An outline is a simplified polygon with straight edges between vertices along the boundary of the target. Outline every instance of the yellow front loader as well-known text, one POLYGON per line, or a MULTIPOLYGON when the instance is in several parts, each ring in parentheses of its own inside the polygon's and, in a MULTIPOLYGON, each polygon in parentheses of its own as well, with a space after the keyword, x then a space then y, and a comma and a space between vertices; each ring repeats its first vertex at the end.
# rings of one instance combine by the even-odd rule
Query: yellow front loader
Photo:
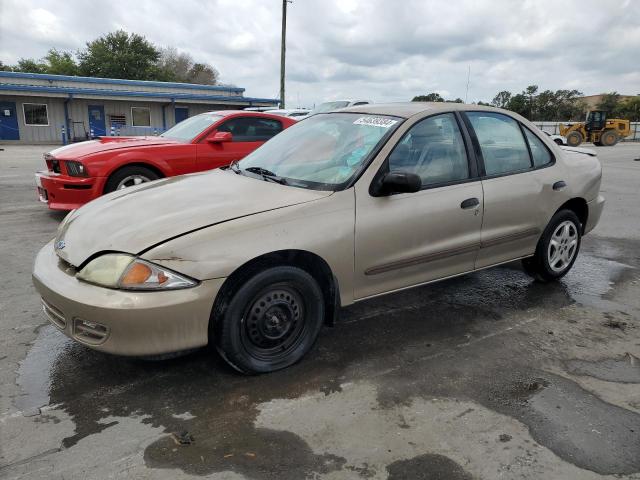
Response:
POLYGON ((559 124, 560 135, 566 137, 567 145, 575 147, 586 141, 591 142, 597 146, 614 146, 621 139, 631 134, 630 120, 607 118, 607 112, 598 110, 594 110, 587 113, 586 122, 582 122, 565 125, 559 124))

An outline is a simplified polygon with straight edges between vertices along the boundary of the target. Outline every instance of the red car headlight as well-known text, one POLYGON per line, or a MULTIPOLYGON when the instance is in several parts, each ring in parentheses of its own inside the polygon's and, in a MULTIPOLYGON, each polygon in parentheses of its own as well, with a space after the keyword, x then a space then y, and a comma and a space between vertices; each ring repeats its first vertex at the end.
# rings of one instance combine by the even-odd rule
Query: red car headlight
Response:
POLYGON ((88 177, 88 171, 86 167, 80 162, 67 160, 65 163, 68 176, 79 177, 88 177))

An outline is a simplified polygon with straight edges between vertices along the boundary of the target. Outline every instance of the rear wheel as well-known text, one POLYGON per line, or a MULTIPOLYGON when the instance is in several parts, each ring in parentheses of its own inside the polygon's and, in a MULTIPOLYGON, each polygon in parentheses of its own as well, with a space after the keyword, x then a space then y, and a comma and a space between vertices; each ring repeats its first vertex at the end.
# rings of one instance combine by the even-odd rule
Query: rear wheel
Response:
POLYGON ((616 131, 612 130, 605 130, 601 135, 600 140, 603 146, 613 146, 618 143, 619 137, 616 131))
POLYGON ((324 300, 322 292, 318 284, 310 274, 296 267, 281 266, 269 268, 256 274, 241 285, 221 313, 221 317, 213 327, 212 335, 216 342, 216 347, 223 357, 231 366, 244 373, 266 373, 285 368, 299 361, 313 346, 324 321, 324 300))
POLYGON ((159 178, 158 174, 152 170, 146 167, 135 165, 131 166, 126 166, 118 170, 111 175, 107 181, 105 188, 105 193, 107 193, 148 182, 159 178))
POLYGON ((581 242, 581 235, 582 227, 576 214, 570 210, 561 210, 554 215, 539 240, 534 256, 524 259, 522 263, 526 272, 537 280, 547 282, 559 279, 567 273, 572 267, 578 254, 581 242))
POLYGON ((566 137, 567 143, 568 146, 575 147, 579 146, 584 140, 583 137, 580 132, 576 131, 574 131, 569 133, 566 137))

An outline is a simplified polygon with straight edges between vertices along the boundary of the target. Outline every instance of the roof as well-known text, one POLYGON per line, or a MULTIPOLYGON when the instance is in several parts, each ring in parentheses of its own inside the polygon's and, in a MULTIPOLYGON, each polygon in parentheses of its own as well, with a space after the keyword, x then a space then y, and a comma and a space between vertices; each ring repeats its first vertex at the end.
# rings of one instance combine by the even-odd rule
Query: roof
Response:
POLYGON ((425 112, 430 112, 434 113, 467 110, 479 110, 494 111, 498 112, 503 110, 496 108, 483 106, 472 104, 466 104, 451 102, 400 102, 396 103, 374 104, 362 105, 340 109, 341 112, 349 112, 369 114, 389 115, 406 118, 425 112))
POLYGON ((119 79, 62 75, 44 74, 21 72, 0 71, 0 78, 36 79, 36 80, 59 81, 85 83, 90 83, 106 85, 120 85, 150 87, 158 87, 167 89, 176 88, 181 88, 204 90, 244 92, 244 88, 228 86, 195 84, 176 82, 146 81, 140 80, 119 79))
POLYGON ((169 102, 180 101, 244 104, 252 105, 253 103, 277 105, 280 100, 243 96, 244 88, 213 85, 205 85, 169 82, 162 82, 56 75, 0 71, 0 92, 26 92, 38 95, 56 95, 70 98, 97 97, 112 97, 143 98, 147 100, 165 101, 169 102))

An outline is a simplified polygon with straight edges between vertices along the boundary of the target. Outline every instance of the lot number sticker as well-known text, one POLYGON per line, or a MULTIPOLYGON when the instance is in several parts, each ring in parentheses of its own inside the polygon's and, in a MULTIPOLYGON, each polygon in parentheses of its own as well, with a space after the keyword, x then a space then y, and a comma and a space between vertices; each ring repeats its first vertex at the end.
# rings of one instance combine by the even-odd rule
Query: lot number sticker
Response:
POLYGON ((399 121, 381 117, 365 116, 367 117, 361 117, 352 123, 358 125, 372 126, 384 128, 389 128, 399 121))

